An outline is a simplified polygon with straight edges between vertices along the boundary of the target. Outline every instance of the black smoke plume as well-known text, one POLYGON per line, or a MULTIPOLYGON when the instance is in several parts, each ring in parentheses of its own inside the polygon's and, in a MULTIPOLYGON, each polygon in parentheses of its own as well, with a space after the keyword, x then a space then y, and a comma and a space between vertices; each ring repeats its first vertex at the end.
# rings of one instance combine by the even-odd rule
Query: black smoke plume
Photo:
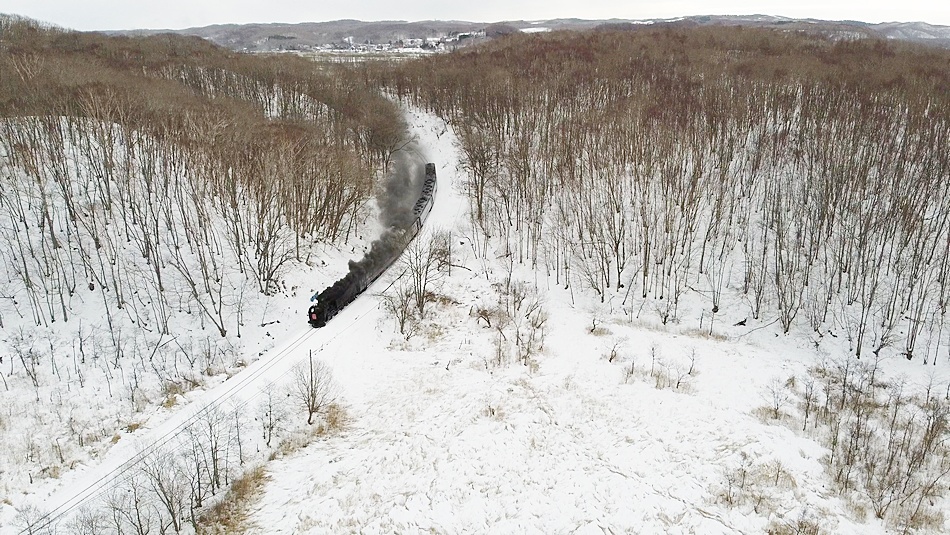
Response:
POLYGON ((408 232, 414 221, 412 209, 421 192, 424 180, 424 169, 425 159, 411 146, 395 154, 393 167, 377 198, 380 221, 384 228, 380 236, 372 242, 369 249, 362 259, 348 262, 349 273, 319 294, 319 300, 323 302, 338 300, 348 302, 367 284, 389 266, 403 250, 409 236, 408 232))
POLYGON ((403 229, 409 228, 413 223, 412 209, 421 192, 424 178, 424 160, 415 149, 409 149, 398 152, 394 158, 393 170, 383 185, 383 190, 377 201, 380 212, 380 221, 386 229, 392 228, 403 229))
POLYGON ((420 196, 424 178, 424 160, 413 146, 396 153, 392 171, 383 185, 382 191, 377 200, 380 221, 384 228, 380 236, 372 242, 369 250, 361 260, 348 262, 350 271, 360 271, 366 273, 376 274, 378 270, 385 269, 394 258, 400 254, 405 245, 406 232, 412 225, 414 220, 412 210, 416 201, 420 196))

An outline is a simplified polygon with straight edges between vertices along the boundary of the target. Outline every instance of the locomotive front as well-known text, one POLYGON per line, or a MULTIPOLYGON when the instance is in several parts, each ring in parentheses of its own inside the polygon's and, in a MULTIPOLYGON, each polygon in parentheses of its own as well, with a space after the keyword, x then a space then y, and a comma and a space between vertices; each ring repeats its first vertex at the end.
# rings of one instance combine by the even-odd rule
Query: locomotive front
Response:
POLYGON ((318 301, 317 304, 311 305, 308 311, 309 323, 312 327, 316 328, 325 326, 327 322, 326 308, 318 301))

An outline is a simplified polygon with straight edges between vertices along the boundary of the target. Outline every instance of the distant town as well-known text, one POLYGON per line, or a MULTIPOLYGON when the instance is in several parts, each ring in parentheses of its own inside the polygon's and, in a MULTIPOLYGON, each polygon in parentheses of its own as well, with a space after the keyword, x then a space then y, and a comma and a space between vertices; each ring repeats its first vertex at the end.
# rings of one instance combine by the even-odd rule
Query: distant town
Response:
POLYGON ((378 43, 367 40, 363 42, 358 42, 352 37, 345 37, 342 43, 334 43, 318 45, 290 45, 286 48, 278 46, 277 50, 298 51, 304 52, 315 51, 381 52, 416 52, 425 51, 436 52, 450 50, 466 44, 473 39, 484 38, 487 33, 483 30, 470 32, 452 32, 448 35, 440 37, 410 38, 394 40, 383 43, 378 43))

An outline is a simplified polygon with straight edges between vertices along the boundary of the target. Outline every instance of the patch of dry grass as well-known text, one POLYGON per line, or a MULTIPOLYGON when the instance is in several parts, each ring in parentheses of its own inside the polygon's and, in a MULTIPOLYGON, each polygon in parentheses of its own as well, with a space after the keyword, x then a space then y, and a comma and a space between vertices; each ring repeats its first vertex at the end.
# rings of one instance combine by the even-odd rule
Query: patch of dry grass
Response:
POLYGON ((330 403, 327 407, 323 422, 317 428, 317 435, 327 435, 339 432, 346 428, 349 418, 345 410, 339 403, 330 403))
POLYGON ((249 523, 248 514, 248 506, 256 500, 260 495, 267 476, 262 465, 248 470, 238 479, 233 482, 223 499, 213 506, 200 516, 196 532, 200 535, 238 534, 247 532, 253 526, 249 523))

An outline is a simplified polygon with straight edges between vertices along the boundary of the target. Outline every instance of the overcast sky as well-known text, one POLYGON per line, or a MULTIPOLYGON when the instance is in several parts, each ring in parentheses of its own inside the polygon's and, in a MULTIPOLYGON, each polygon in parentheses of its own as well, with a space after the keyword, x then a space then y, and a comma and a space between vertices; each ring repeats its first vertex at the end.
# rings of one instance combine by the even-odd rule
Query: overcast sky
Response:
POLYGON ((950 0, 706 0, 462 0, 411 0, 407 2, 388 0, 64 0, 0 0, 0 13, 18 14, 78 30, 97 30, 151 28, 177 29, 223 23, 328 21, 346 18, 365 20, 463 20, 481 22, 524 19, 529 20, 572 17, 590 19, 622 18, 627 19, 668 18, 689 15, 722 14, 764 14, 837 20, 848 19, 869 22, 902 21, 920 21, 950 26, 950 0))

